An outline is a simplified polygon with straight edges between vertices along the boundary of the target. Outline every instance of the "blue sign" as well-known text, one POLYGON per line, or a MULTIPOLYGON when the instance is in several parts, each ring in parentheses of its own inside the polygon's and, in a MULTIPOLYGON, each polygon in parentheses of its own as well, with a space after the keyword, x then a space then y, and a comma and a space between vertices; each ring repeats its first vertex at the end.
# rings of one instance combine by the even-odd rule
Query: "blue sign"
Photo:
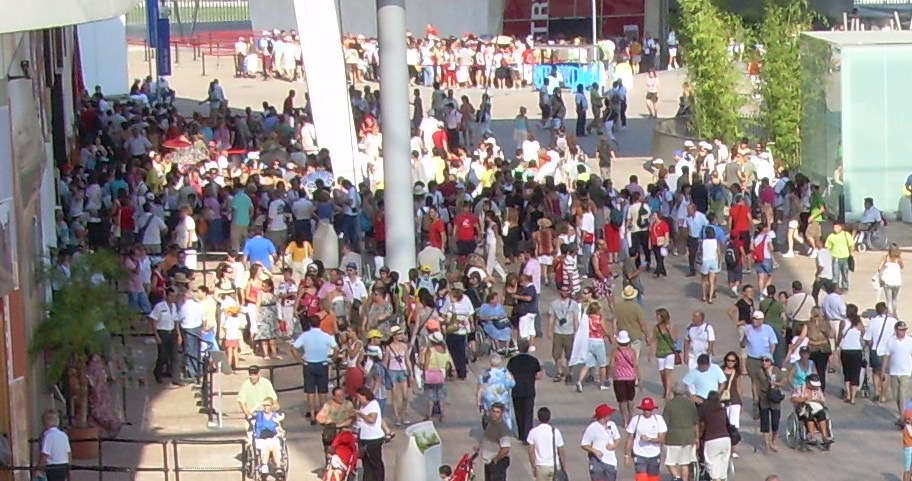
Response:
POLYGON ((155 48, 158 37, 157 32, 158 22, 160 15, 159 4, 159 0, 146 0, 147 39, 150 48, 155 48))
MULTIPOLYGON (((563 86, 575 92, 577 85, 582 84, 586 89, 594 83, 602 84, 601 71, 598 64, 561 63, 559 64, 544 64, 534 66, 533 73, 533 84, 536 89, 540 89, 544 84, 544 80, 551 74, 552 69, 556 69, 563 81, 563 86)), ((548 87, 554 87, 552 84, 548 87)))
POLYGON ((159 76, 171 76, 170 26, 170 23, 168 18, 157 19, 157 36, 155 45, 156 71, 159 76))

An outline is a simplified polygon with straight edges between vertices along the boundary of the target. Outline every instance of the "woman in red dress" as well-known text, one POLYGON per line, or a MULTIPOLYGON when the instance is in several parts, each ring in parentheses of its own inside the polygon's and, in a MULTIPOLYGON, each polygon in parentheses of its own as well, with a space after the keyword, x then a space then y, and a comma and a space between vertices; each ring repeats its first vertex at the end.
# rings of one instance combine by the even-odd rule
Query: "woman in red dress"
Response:
POLYGON ((603 238, 606 245, 605 250, 611 263, 618 263, 618 254, 621 248, 620 231, 623 217, 621 211, 617 211, 617 214, 613 208, 609 214, 609 222, 606 222, 604 226, 603 238), (621 213, 621 223, 617 222, 618 213, 621 213), (614 218, 614 223, 610 220, 614 218))

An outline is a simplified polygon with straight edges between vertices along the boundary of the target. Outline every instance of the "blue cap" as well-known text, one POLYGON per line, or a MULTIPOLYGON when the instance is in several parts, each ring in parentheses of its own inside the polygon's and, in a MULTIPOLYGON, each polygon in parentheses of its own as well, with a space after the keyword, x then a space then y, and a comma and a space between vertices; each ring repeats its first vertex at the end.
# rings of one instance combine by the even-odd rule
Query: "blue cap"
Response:
POLYGON ((684 152, 680 150, 675 150, 677 151, 674 151, 673 155, 677 157, 683 157, 683 154, 684 152))

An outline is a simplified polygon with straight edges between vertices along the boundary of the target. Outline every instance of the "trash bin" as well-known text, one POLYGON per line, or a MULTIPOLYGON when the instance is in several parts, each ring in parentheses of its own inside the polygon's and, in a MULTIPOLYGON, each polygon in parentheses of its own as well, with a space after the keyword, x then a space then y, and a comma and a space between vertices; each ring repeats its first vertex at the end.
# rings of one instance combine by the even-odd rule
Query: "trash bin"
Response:
POLYGON ((439 435, 432 421, 424 421, 410 426, 405 430, 408 440, 407 448, 398 459, 397 470, 397 481, 437 481, 439 467, 443 464, 442 455, 442 443, 439 435))

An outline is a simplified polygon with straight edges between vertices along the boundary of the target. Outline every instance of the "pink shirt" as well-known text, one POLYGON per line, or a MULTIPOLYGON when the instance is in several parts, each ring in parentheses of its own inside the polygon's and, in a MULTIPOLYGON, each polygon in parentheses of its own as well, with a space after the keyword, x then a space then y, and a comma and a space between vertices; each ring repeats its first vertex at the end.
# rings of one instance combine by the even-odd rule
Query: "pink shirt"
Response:
POLYGON ((536 290, 536 293, 541 294, 542 290, 541 281, 541 266, 536 258, 530 258, 530 260, 525 263, 523 270, 523 274, 530 276, 533 284, 536 290))

